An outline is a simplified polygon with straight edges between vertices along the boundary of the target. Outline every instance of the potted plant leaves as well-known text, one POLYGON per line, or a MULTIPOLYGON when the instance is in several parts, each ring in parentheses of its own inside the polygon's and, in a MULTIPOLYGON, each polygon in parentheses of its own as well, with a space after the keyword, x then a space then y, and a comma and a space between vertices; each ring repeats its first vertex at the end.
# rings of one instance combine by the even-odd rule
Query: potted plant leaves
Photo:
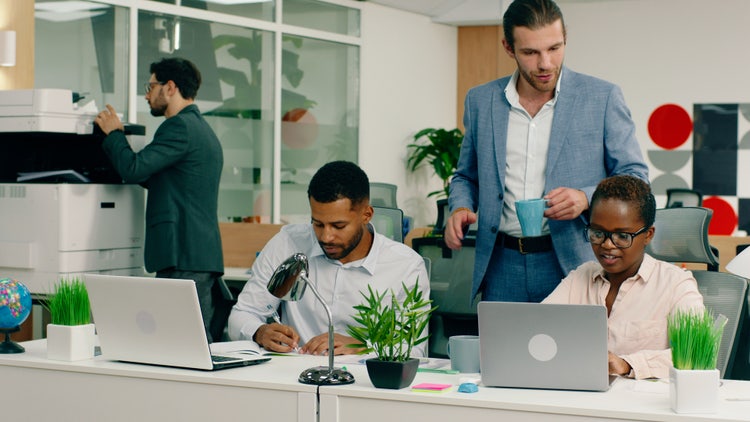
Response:
POLYGON ((367 294, 361 292, 366 302, 356 306, 354 320, 360 325, 348 327, 348 334, 359 342, 349 346, 364 349, 361 353, 375 353, 376 357, 366 360, 368 374, 374 386, 380 388, 400 389, 409 386, 414 379, 419 363, 419 359, 410 357, 413 347, 426 341, 428 337, 425 331, 430 315, 437 308, 430 305, 432 301, 423 297, 417 282, 411 289, 402 283, 405 294, 403 301, 399 302, 395 293, 391 289, 390 298, 386 299, 386 292, 376 292, 369 285, 367 294))
POLYGON ((407 166, 409 170, 414 171, 425 161, 431 165, 435 173, 443 181, 443 189, 428 193, 428 197, 447 198, 449 194, 449 187, 450 179, 457 168, 460 151, 464 135, 459 129, 448 130, 444 129, 426 128, 416 133, 413 138, 413 142, 406 147, 410 150, 408 157, 407 166))
POLYGON ((678 310, 669 316, 667 325, 669 341, 672 355, 673 366, 670 370, 670 406, 676 413, 712 413, 718 410, 719 371, 716 367, 722 334, 727 319, 722 315, 715 319, 710 311, 678 310))
POLYGON ((71 280, 62 279, 54 287, 53 291, 43 302, 43 306, 49 311, 51 323, 47 325, 47 358, 55 360, 74 361, 93 358, 95 346, 95 328, 91 321, 90 302, 85 284, 77 277, 71 280))

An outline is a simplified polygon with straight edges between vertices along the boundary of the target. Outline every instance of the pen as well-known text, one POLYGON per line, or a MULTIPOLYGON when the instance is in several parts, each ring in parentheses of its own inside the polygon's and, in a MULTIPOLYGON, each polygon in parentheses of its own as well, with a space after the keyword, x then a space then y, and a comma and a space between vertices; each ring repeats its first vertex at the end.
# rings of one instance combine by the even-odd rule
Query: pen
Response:
MULTIPOLYGON (((275 322, 279 324, 282 324, 280 317, 276 310, 271 304, 267 305, 267 309, 271 310, 272 312, 272 317, 275 322)), ((299 352, 300 348, 301 347, 296 347, 292 349, 295 353, 299 352)))
POLYGON ((280 317, 276 310, 271 304, 267 305, 267 309, 271 310, 272 312, 272 317, 275 322, 279 324, 282 324, 280 317))

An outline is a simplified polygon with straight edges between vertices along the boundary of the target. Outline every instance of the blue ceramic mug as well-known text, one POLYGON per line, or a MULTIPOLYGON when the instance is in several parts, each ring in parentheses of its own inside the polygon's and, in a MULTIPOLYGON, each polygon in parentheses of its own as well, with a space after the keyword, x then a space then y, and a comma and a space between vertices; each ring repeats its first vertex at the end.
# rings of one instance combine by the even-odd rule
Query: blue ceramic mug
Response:
POLYGON ((519 200, 515 202, 516 211, 522 230, 523 236, 540 236, 542 229, 544 211, 546 207, 546 199, 537 199, 519 200))

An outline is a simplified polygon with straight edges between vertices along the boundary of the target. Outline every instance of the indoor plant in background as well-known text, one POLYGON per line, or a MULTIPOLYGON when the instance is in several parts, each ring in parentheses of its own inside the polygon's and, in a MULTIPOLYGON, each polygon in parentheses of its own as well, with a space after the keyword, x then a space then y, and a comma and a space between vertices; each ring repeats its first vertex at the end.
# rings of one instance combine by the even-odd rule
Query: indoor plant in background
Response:
POLYGON ((361 292, 366 302, 356 306, 354 319, 360 326, 348 326, 348 332, 358 343, 349 346, 364 349, 361 353, 375 353, 376 357, 365 360, 368 374, 374 386, 380 388, 400 389, 410 385, 416 374, 420 359, 410 357, 412 348, 426 341, 428 337, 425 331, 430 315, 437 308, 431 306, 432 300, 424 298, 417 283, 410 289, 402 283, 403 288, 406 295, 403 301, 399 303, 396 294, 391 290, 390 298, 386 299, 386 292, 376 292, 368 284, 368 293, 361 292))
POLYGON ((464 136, 459 129, 446 130, 442 129, 426 128, 414 134, 413 142, 406 146, 410 151, 408 157, 407 166, 409 170, 414 171, 425 161, 431 165, 435 173, 443 181, 443 189, 428 193, 428 197, 435 196, 439 198, 447 198, 449 194, 449 186, 450 180, 457 166, 462 142, 464 136))
POLYGON ((446 130, 442 129, 427 128, 417 132, 413 137, 413 142, 406 146, 409 150, 407 164, 407 168, 413 172, 417 170, 424 161, 431 165, 434 172, 443 182, 443 189, 428 193, 427 198, 434 196, 439 199, 437 201, 438 217, 433 231, 427 235, 442 235, 443 224, 445 218, 444 213, 447 207, 450 180, 457 168, 460 151, 464 135, 459 129, 446 130))
POLYGON ((720 343, 726 318, 722 315, 715 319, 712 313, 706 310, 697 311, 691 310, 677 310, 668 317, 667 325, 669 341, 672 355, 673 365, 670 369, 670 406, 676 413, 713 413, 718 410, 719 370, 716 368, 720 343))
POLYGON ((49 311, 51 323, 47 325, 47 358, 55 360, 73 361, 93 358, 95 345, 95 328, 91 321, 90 302, 85 284, 79 278, 73 278, 72 280, 62 279, 55 285, 53 291, 43 302, 43 306, 49 311))

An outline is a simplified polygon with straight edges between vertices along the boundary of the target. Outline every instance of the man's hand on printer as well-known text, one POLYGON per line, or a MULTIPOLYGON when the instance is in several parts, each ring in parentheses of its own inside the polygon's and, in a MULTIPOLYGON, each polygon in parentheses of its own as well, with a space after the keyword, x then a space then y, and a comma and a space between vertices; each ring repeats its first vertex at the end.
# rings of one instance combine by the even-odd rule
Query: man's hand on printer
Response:
POLYGON ((111 105, 107 104, 106 109, 101 111, 94 120, 94 124, 95 122, 107 136, 113 131, 118 130, 124 131, 124 127, 114 108, 111 105))

